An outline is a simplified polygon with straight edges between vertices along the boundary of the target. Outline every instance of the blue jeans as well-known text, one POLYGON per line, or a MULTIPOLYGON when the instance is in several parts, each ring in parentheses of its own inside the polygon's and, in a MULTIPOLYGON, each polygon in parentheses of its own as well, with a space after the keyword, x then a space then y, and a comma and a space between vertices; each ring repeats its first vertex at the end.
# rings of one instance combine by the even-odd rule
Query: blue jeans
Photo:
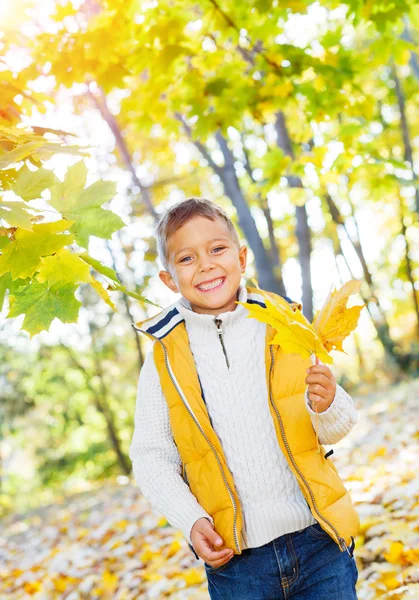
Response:
POLYGON ((334 540, 317 523, 302 530, 281 536, 260 547, 244 549, 240 555, 233 555, 232 559, 220 567, 214 568, 204 562, 208 583, 208 589, 211 600, 288 600, 289 598, 297 600, 357 600, 355 586, 359 576, 354 556, 348 551, 342 552, 334 540))

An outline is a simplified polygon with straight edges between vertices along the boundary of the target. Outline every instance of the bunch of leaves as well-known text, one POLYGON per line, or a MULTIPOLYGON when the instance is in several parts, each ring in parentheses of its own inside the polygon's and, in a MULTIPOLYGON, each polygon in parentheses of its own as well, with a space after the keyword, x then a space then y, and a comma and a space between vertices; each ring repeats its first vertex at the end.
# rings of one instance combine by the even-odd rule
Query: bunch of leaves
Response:
POLYGON ((128 291, 120 282, 114 270, 105 266, 87 253, 90 235, 106 239, 125 224, 114 212, 101 207, 115 196, 116 184, 110 181, 97 181, 86 188, 87 169, 83 159, 69 167, 63 181, 59 180, 52 170, 45 169, 42 162, 57 153, 86 154, 79 147, 66 145, 46 139, 43 135, 14 128, 1 128, 0 136, 0 308, 4 304, 5 292, 9 289, 9 318, 25 315, 22 327, 32 336, 43 330, 48 330, 53 319, 57 318, 65 323, 76 322, 81 303, 74 295, 81 284, 89 284, 113 310, 117 310, 109 295, 108 290, 120 290, 143 302, 149 302, 134 292, 128 291), (42 198, 48 189, 50 196, 47 209, 36 208, 32 203, 42 198), (91 268, 104 278, 106 287, 92 275, 91 268), (54 221, 45 221, 51 212, 58 218, 54 221), (5 192, 14 192, 11 199, 4 199, 5 192))
POLYGON ((248 318, 254 318, 273 327, 276 333, 271 342, 272 345, 280 345, 285 352, 299 354, 305 358, 315 355, 326 364, 334 362, 329 352, 333 349, 343 352, 342 341, 356 328, 361 311, 364 305, 346 308, 349 296, 358 292, 361 284, 354 279, 345 284, 337 291, 331 290, 322 307, 315 317, 312 325, 308 321, 297 307, 293 307, 284 299, 279 296, 275 298, 264 290, 258 289, 265 299, 266 307, 251 303, 239 302, 249 310, 248 318))

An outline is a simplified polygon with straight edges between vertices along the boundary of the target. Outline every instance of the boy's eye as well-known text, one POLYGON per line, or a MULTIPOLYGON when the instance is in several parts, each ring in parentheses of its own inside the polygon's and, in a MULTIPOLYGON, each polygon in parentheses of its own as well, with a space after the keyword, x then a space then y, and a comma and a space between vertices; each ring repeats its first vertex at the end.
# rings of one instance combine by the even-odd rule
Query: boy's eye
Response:
POLYGON ((185 262, 186 259, 191 258, 190 256, 185 256, 187 257, 183 257, 179 262, 185 262))
POLYGON ((221 250, 225 248, 223 247, 216 247, 215 249, 214 247, 214 251, 217 250, 221 250))

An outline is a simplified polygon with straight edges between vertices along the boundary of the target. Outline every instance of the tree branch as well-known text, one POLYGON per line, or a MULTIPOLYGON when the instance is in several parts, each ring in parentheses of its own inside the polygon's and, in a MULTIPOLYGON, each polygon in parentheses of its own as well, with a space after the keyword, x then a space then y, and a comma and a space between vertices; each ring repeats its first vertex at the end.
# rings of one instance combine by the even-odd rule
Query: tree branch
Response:
POLYGON ((152 203, 149 191, 140 181, 137 175, 133 164, 132 159, 115 118, 109 110, 106 101, 106 97, 103 91, 99 87, 101 94, 101 101, 88 89, 87 95, 91 98, 114 135, 116 144, 122 156, 126 168, 130 171, 134 185, 136 185, 139 189, 146 208, 157 224, 159 218, 152 203))

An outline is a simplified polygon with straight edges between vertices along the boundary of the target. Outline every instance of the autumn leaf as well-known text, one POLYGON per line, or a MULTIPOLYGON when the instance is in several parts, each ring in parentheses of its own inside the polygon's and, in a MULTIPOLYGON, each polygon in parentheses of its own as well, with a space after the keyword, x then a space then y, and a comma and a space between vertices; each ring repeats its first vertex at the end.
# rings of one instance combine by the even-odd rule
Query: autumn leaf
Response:
POLYGON ((324 363, 332 363, 333 359, 328 352, 333 349, 344 352, 342 342, 349 333, 355 329, 359 318, 360 312, 364 305, 351 308, 345 308, 349 295, 359 292, 360 282, 352 279, 336 292, 331 291, 324 304, 311 325, 298 308, 294 310, 286 300, 279 297, 275 298, 259 288, 259 292, 265 297, 266 309, 256 304, 238 302, 249 310, 248 316, 271 325, 277 332, 270 344, 280 345, 285 352, 301 354, 305 358, 315 355, 324 363))
POLYGON ((51 198, 50 203, 64 218, 74 220, 69 230, 74 233, 76 240, 82 247, 87 248, 90 235, 92 235, 106 239, 111 237, 112 233, 124 226, 123 220, 112 211, 101 208, 102 203, 109 202, 116 194, 116 182, 99 180, 86 188, 84 187, 87 177, 87 168, 85 162, 81 160, 68 169, 63 182, 59 181, 51 187, 51 198))
POLYGON ((22 325, 22 329, 28 331, 31 337, 43 330, 48 330, 53 319, 59 317, 62 322, 74 322, 77 318, 79 308, 81 304, 74 296, 77 286, 70 283, 56 283, 51 285, 47 282, 41 283, 35 281, 14 291, 10 296, 10 308, 7 317, 15 317, 25 313, 25 318, 22 325))
POLYGON ((47 281, 51 284, 62 282, 65 283, 74 283, 89 282, 92 278, 90 274, 89 266, 84 261, 80 259, 78 255, 65 248, 47 257, 41 257, 41 263, 38 269, 37 279, 40 283, 47 281))
POLYGON ((366 305, 360 305, 350 308, 346 308, 347 303, 349 296, 359 292, 362 283, 356 280, 351 280, 346 283, 338 290, 331 290, 322 307, 317 313, 313 322, 313 326, 322 341, 323 345, 327 351, 334 350, 345 352, 342 347, 343 340, 356 328, 362 308, 366 305))
POLYGON ((270 343, 273 345, 279 345, 286 352, 299 354, 306 358, 310 357, 314 353, 325 363, 334 362, 323 346, 321 339, 305 317, 297 307, 294 311, 288 302, 280 297, 274 298, 263 290, 259 289, 260 293, 264 296, 266 304, 266 309, 255 304, 238 302, 247 308, 249 312, 248 318, 255 318, 272 326, 276 332, 276 334, 270 343))
POLYGON ((71 244, 73 240, 73 235, 64 233, 74 221, 60 220, 49 223, 34 225, 32 231, 27 231, 23 229, 18 229, 16 233, 14 242, 7 246, 0 257, 0 275, 10 271, 12 279, 23 278, 34 274, 41 262, 41 257, 53 254, 65 246, 71 244))

